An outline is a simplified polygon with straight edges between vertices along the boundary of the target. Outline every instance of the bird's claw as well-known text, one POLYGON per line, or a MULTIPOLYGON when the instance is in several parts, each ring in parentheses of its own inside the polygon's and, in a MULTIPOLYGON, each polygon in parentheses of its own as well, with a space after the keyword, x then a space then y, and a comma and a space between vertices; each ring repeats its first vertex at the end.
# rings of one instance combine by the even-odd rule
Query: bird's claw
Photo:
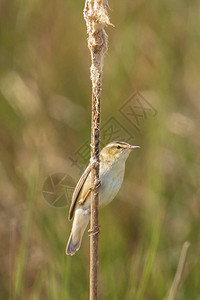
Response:
POLYGON ((99 225, 95 226, 95 228, 93 230, 91 229, 88 230, 89 236, 93 236, 96 235, 100 233, 100 225, 99 225))
POLYGON ((101 185, 101 181, 99 180, 96 184, 94 188, 94 190, 98 189, 101 185))

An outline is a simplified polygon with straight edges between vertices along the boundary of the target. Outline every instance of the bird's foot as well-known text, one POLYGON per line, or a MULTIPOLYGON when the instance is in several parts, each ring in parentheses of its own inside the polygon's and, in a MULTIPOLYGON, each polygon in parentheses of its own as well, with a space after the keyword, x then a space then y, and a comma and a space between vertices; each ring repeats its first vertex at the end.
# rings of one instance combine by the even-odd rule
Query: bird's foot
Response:
POLYGON ((98 189, 101 185, 101 181, 99 180, 96 184, 93 189, 94 190, 98 189))
POLYGON ((95 226, 93 230, 91 229, 88 230, 89 236, 93 236, 99 234, 100 232, 100 225, 96 225, 98 226, 95 226))

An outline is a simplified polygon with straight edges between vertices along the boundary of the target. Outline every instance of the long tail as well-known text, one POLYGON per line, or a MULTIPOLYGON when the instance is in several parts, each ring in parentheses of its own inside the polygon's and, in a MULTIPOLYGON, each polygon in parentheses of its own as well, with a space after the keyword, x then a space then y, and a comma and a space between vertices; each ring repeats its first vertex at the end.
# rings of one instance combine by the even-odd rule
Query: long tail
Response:
POLYGON ((66 254, 69 255, 74 255, 76 251, 78 251, 80 247, 83 235, 86 228, 88 224, 90 216, 90 214, 86 211, 81 208, 75 211, 74 221, 73 222, 72 229, 66 248, 66 254))

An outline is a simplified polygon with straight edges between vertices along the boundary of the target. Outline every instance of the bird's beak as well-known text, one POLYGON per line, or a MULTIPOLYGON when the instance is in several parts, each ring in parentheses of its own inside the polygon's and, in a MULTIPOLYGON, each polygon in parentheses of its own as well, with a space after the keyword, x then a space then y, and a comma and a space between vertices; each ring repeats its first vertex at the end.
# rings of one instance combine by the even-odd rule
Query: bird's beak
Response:
POLYGON ((127 150, 131 150, 138 149, 141 147, 139 146, 132 146, 130 145, 127 149, 127 150))

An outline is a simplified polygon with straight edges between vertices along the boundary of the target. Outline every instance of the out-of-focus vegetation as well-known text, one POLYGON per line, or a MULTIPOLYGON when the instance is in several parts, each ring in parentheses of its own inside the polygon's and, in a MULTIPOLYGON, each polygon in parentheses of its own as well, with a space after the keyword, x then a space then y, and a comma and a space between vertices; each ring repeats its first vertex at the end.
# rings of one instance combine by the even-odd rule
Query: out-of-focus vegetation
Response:
MULTIPOLYGON (((109 35, 109 50, 105 58, 102 100, 102 125, 112 116, 135 138, 129 141, 142 149, 131 154, 127 165, 124 184, 117 198, 99 214, 101 227, 99 254, 99 281, 100 299, 162 299, 168 294, 175 272, 183 243, 188 240, 191 244, 181 284, 176 300, 200 299, 200 222, 199 156, 200 136, 199 126, 200 96, 199 72, 200 6, 199 1, 109 1, 111 21, 115 26, 106 29, 109 35), (149 110, 139 118, 139 132, 118 110, 137 89, 158 113, 154 116, 149 110)), ((0 255, 0 299, 43 299, 56 300, 88 298, 89 273, 89 238, 85 234, 80 251, 73 257, 65 256, 65 247, 71 226, 67 219, 68 207, 55 208, 45 201, 41 193, 44 181, 48 175, 56 173, 69 174, 76 181, 80 174, 70 160, 76 150, 86 141, 90 139, 90 105, 91 85, 89 77, 90 56, 87 46, 86 26, 82 15, 83 1, 2 0, 0 4, 0 153, 0 187, 1 213, 0 232, 1 236, 0 255)))

